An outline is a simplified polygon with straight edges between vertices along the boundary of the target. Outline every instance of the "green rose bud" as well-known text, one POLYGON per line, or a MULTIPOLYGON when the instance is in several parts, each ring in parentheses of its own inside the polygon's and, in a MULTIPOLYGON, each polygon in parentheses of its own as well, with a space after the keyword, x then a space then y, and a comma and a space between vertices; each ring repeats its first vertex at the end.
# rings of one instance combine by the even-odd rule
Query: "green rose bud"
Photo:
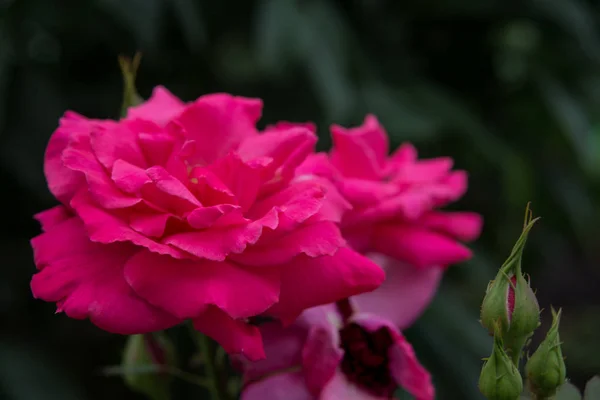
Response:
POLYGON ((498 330, 494 336, 494 343, 491 356, 487 359, 482 368, 479 383, 479 387, 482 394, 489 400, 514 400, 518 399, 523 389, 523 382, 519 372, 503 348, 503 343, 498 330))
POLYGON ((540 398, 546 398, 554 395, 559 387, 565 382, 566 376, 566 369, 560 345, 559 330, 559 326, 561 311, 556 312, 552 308, 553 320, 552 325, 545 338, 528 361, 525 368, 530 390, 540 398))
POLYGON ((161 371, 162 367, 175 364, 175 350, 173 345, 165 334, 157 332, 155 333, 133 335, 129 336, 125 348, 122 361, 123 372, 123 377, 126 384, 133 390, 144 394, 153 400, 166 400, 170 398, 169 392, 170 376, 161 371))
POLYGON ((522 273, 521 269, 522 255, 528 234, 537 219, 532 219, 528 207, 527 211, 524 229, 513 249, 510 256, 502 266, 494 280, 489 283, 481 308, 481 323, 490 333, 494 333, 496 324, 498 324, 499 331, 507 346, 513 354, 513 359, 517 361, 522 347, 525 342, 540 324, 540 308, 534 293, 528 281, 522 273))

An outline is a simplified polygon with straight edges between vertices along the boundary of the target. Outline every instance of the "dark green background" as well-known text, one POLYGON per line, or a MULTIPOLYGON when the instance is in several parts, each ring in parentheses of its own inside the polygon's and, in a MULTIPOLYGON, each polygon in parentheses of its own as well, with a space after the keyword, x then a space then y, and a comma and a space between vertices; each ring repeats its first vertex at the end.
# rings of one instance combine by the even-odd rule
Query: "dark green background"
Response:
MULTIPOLYGON (((600 229, 600 37, 597 2, 580 0, 338 0, 193 1, 189 0, 0 0, 0 188, 2 196, 0 255, 0 399, 17 400, 59 399, 64 400, 135 399, 118 379, 99 376, 100 367, 118 363, 124 338, 96 330, 90 323, 54 315, 54 305, 32 300, 28 284, 34 269, 28 240, 40 231, 31 214, 57 204, 47 191, 42 171, 43 151, 60 115, 68 108, 95 118, 118 116, 122 91, 117 56, 141 50, 144 56, 138 79, 139 92, 147 97, 155 84, 163 84, 186 101, 216 90, 265 99, 264 124, 279 120, 315 120, 319 124, 322 148, 327 148, 329 123, 358 124, 368 111, 377 114, 388 129, 394 145, 412 140, 424 156, 448 155, 470 173, 470 192, 455 207, 477 211, 485 217, 484 235, 473 247, 477 256, 468 264, 452 268, 435 303, 408 334, 422 360, 434 375, 440 399, 480 399, 476 386, 481 360, 492 349, 490 339, 477 322, 478 307, 487 283, 508 253, 520 230, 525 203, 531 199, 535 214, 544 217, 534 229, 526 252, 524 269, 531 274, 547 323, 550 304, 565 308, 561 332, 569 376, 579 386, 600 369, 600 248, 598 244, 600 229)), ((194 389, 180 383, 176 390, 194 399, 194 389)))

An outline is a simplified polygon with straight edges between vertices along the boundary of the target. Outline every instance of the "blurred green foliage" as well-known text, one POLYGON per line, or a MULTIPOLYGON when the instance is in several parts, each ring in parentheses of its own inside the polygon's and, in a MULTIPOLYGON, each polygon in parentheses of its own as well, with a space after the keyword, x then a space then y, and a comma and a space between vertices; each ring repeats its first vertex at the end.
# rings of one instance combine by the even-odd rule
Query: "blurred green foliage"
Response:
MULTIPOLYGON (((154 84, 162 84, 187 101, 207 92, 224 91, 265 99, 264 124, 283 119, 297 121, 316 120, 322 136, 320 148, 327 149, 329 123, 358 124, 367 112, 375 113, 387 128, 395 146, 404 141, 414 141, 423 156, 449 155, 470 174, 470 192, 455 208, 475 210, 485 215, 485 231, 474 247, 475 257, 469 264, 451 268, 436 300, 420 321, 407 333, 424 363, 433 372, 440 399, 481 399, 476 385, 482 358, 488 353, 492 341, 476 321, 486 284, 506 257, 520 231, 523 206, 531 199, 535 214, 544 217, 532 233, 525 252, 524 271, 531 273, 542 308, 563 307, 564 315, 561 333, 569 377, 581 390, 585 381, 600 370, 600 267, 600 124, 600 45, 599 4, 590 0, 347 0, 237 0, 0 0, 0 169, 3 209, 0 255, 0 399, 135 399, 118 379, 100 376, 101 367, 118 362, 124 338, 97 331, 91 324, 53 315, 53 305, 32 300, 27 282, 34 270, 28 240, 40 231, 30 215, 55 204, 46 187, 42 171, 43 151, 61 113, 69 108, 91 117, 118 117, 123 86, 116 57, 140 50, 145 54, 138 76, 139 93, 148 97, 154 84)), ((543 313, 546 329, 550 312, 543 313)))

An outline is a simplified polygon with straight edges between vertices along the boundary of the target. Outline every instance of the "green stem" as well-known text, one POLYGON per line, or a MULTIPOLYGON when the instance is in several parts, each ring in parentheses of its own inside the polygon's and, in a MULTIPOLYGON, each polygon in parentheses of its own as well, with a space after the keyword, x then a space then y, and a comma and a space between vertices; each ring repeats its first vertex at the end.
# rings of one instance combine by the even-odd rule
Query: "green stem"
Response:
POLYGON ((213 400, 228 400, 228 396, 226 390, 224 390, 218 371, 216 363, 215 353, 212 348, 210 339, 206 336, 192 329, 191 330, 192 336, 203 360, 203 365, 205 372, 207 378, 205 382, 205 386, 209 391, 213 400))

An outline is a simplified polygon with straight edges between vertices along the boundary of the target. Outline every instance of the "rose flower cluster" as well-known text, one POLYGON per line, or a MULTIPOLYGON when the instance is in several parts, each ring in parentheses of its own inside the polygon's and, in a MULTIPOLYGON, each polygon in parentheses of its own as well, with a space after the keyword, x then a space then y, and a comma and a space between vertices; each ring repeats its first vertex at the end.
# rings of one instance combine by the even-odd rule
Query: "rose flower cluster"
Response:
POLYGON ((415 320, 431 300, 446 267, 469 259, 472 253, 461 243, 477 238, 483 221, 474 213, 444 212, 439 209, 463 196, 467 188, 466 172, 452 170, 451 158, 419 160, 415 148, 407 143, 390 155, 387 134, 374 116, 367 116, 362 126, 349 129, 334 125, 331 129, 333 147, 329 153, 315 153, 317 138, 314 125, 280 122, 261 131, 256 126, 262 111, 262 100, 222 94, 209 94, 186 104, 162 87, 157 87, 148 101, 131 108, 120 121, 90 119, 68 111, 50 139, 45 156, 45 173, 50 191, 61 204, 36 215, 44 232, 31 240, 38 271, 30 282, 34 297, 57 304, 57 311, 77 319, 88 319, 103 330, 123 335, 160 331, 189 320, 197 330, 213 338, 232 356, 244 375, 243 399, 387 399, 399 385, 419 400, 433 399, 434 391, 428 372, 421 366, 401 331, 415 320))

